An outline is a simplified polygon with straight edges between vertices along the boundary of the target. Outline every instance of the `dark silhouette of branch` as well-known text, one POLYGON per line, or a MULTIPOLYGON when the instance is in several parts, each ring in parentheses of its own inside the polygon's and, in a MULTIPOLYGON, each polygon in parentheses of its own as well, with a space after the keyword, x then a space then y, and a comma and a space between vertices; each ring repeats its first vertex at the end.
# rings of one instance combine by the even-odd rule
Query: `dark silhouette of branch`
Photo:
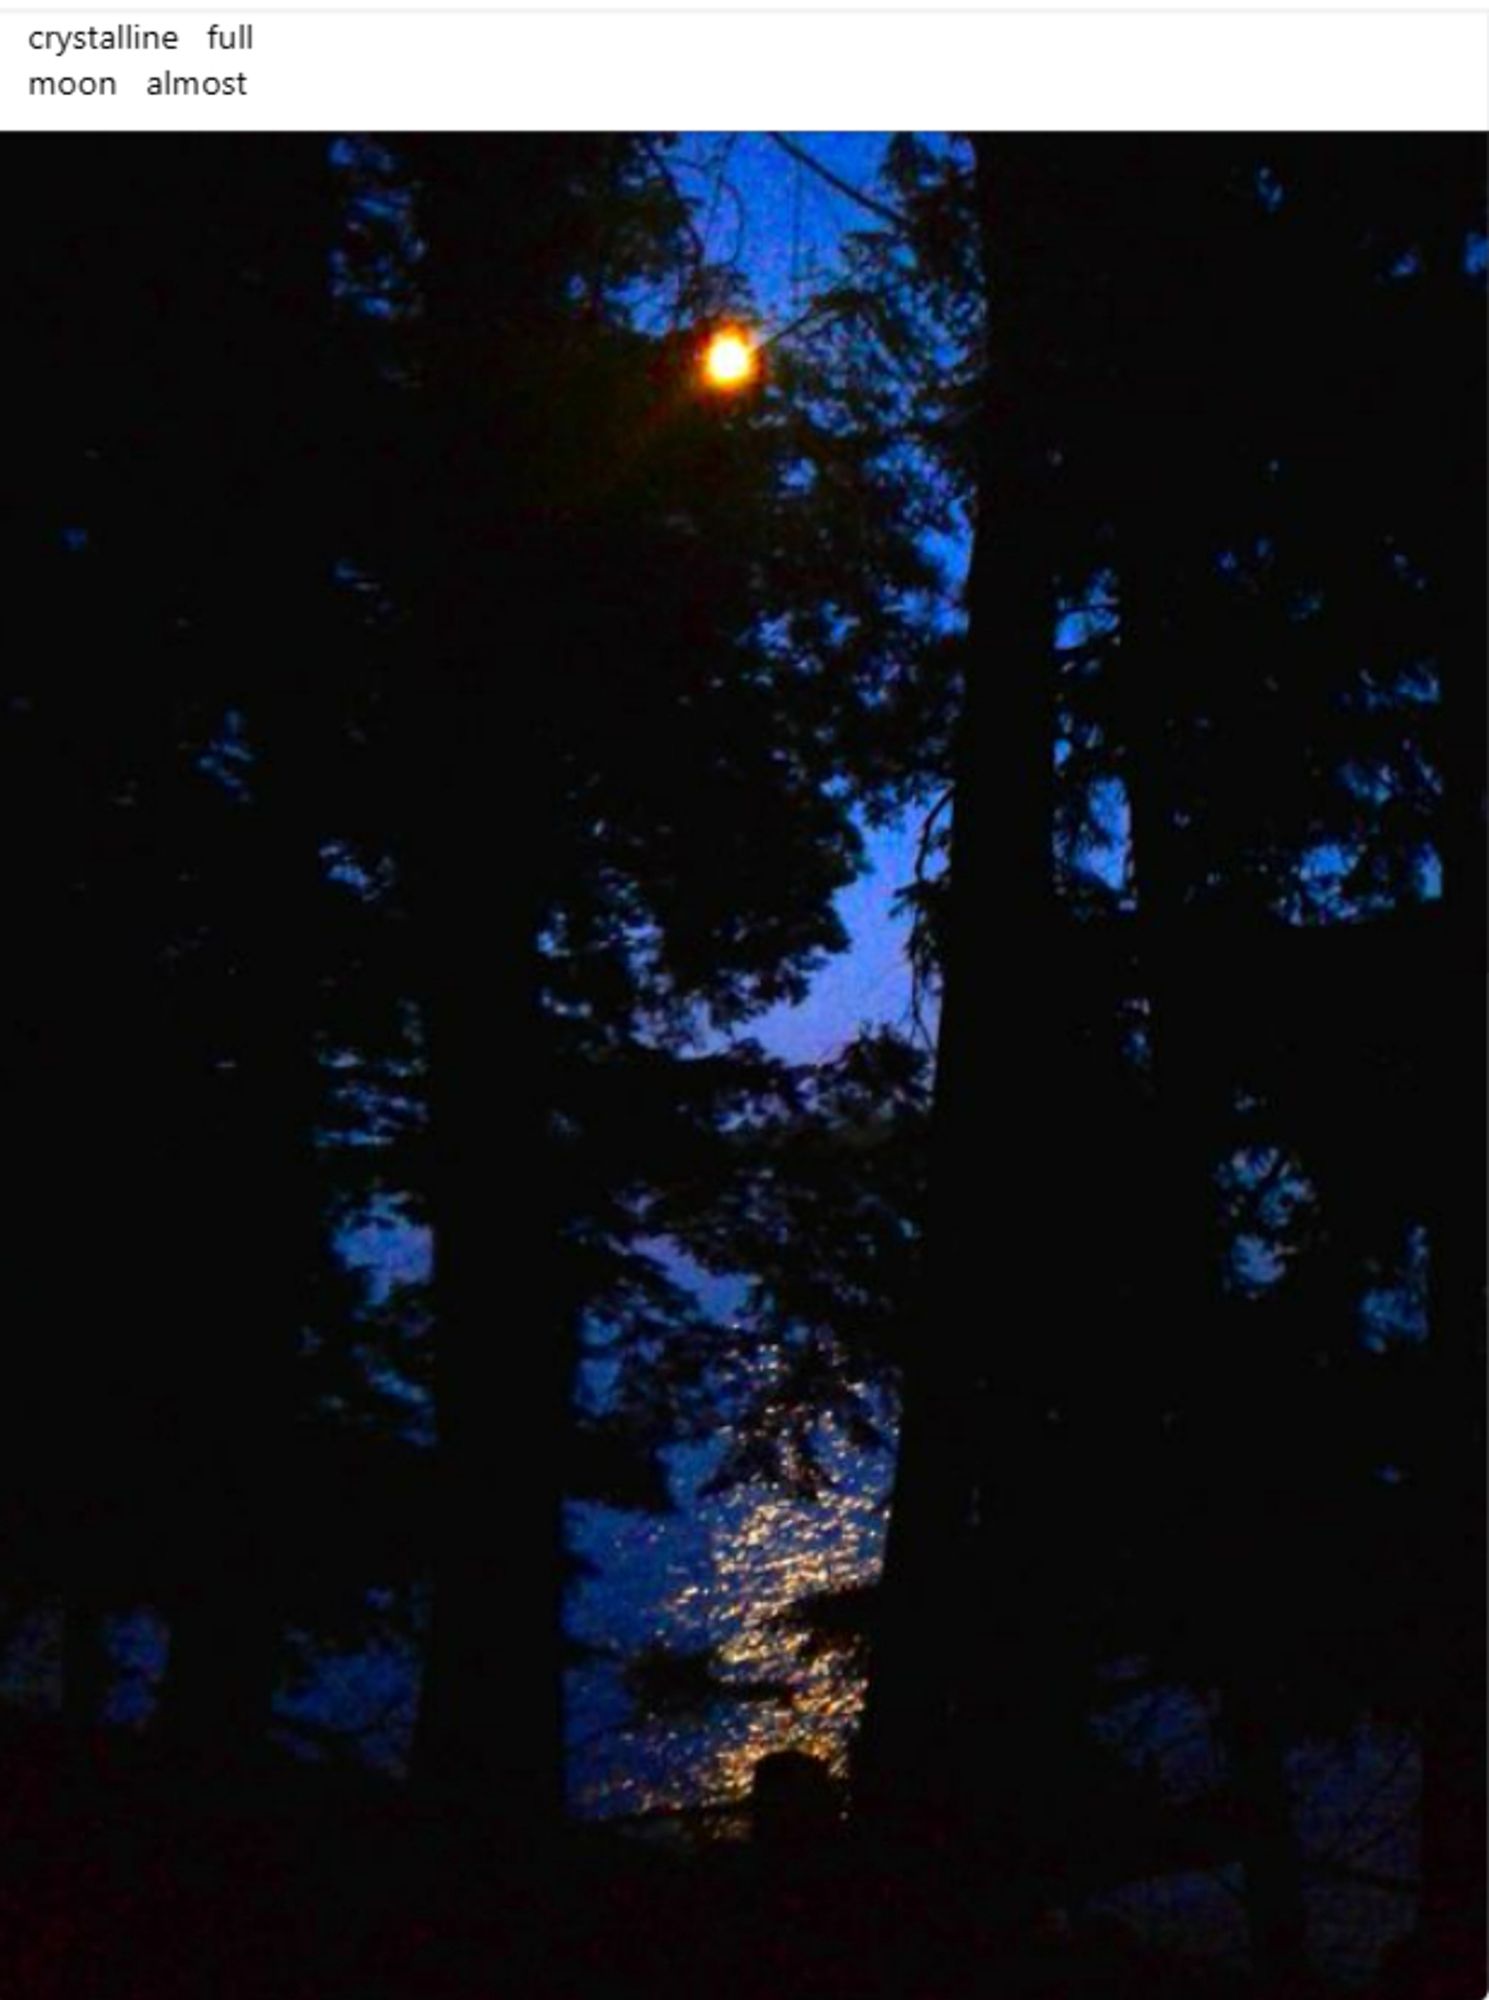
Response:
POLYGON ((840 175, 785 133, 772 132, 768 135, 788 156, 817 175, 826 185, 899 233, 907 231, 906 217, 890 205, 880 201, 840 175))

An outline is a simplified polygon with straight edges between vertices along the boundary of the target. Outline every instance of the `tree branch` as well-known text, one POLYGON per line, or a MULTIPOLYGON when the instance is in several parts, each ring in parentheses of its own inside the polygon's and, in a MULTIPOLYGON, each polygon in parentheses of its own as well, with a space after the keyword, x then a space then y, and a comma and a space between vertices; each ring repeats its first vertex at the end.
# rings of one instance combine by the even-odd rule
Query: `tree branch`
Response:
POLYGON ((870 195, 837 173, 786 133, 773 132, 768 135, 788 156, 814 173, 829 187, 902 235, 907 231, 907 220, 900 211, 870 195))

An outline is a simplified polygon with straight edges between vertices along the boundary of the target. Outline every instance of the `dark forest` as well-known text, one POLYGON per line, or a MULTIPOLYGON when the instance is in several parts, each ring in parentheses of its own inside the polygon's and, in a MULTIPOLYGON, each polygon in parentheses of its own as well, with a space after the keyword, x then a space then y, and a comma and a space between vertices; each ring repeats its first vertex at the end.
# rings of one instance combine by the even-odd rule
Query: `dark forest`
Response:
POLYGON ((873 184, 849 182, 811 134, 776 140, 791 172, 848 204, 841 259, 773 312, 713 224, 749 197, 675 135, 10 138, 3 685, 5 1386, 0 1399, 0 1992, 17 2000, 461 2000, 478 1995, 1250 2000, 1476 2000, 1485 1989, 1486 175, 1482 137, 890 137, 873 184), (779 1561, 792 1658, 839 1689, 831 1739, 808 1730, 800 1681, 667 1627, 639 1642, 574 1616, 623 1524, 676 1517, 684 1463, 711 1495, 815 1506, 842 1487, 842 1451, 880 1457, 883 1488, 854 1488, 883 1548, 866 1570, 779 1561), (917 862, 900 889, 915 1005, 808 1062, 761 1033, 849 944, 839 903, 886 827, 909 827, 917 862), (579 1750, 749 1714, 771 1717, 770 1749, 647 1809, 599 1812, 574 1779, 579 1750), (394 1750, 338 1695, 327 1661, 403 1661, 394 1750), (1204 1738, 1201 1778, 1175 1781, 1175 1717, 1204 1738), (1233 1949, 1205 1942, 1200 1893, 1228 1909, 1233 1949))

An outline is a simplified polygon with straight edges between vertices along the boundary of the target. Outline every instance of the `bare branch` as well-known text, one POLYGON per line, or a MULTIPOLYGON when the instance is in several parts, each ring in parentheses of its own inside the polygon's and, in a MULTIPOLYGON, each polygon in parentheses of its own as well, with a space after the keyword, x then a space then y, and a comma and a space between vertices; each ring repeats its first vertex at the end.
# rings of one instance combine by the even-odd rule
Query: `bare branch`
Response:
MULTIPOLYGON (((912 982, 910 1008, 914 1031, 924 1047, 934 1055, 935 1041, 926 1024, 925 1005, 930 984, 930 968, 925 951, 912 949, 912 982)), ((955 786, 949 783, 932 803, 923 819, 918 839, 915 863, 915 887, 923 890, 928 880, 928 868, 936 824, 940 816, 954 800, 955 786)), ((916 930, 920 928, 923 919, 916 917, 916 930)))
POLYGON ((901 235, 907 232, 907 219, 901 212, 873 196, 838 174, 793 138, 784 133, 772 132, 768 136, 790 157, 814 173, 826 184, 901 235))

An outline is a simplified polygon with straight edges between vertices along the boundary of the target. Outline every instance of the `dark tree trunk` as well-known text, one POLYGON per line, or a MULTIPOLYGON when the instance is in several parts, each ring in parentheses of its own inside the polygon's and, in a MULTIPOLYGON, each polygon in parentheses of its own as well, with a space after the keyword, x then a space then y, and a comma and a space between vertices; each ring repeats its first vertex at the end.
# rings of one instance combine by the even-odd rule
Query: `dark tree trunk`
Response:
POLYGON ((868 1701, 858 1760, 860 1801, 869 1814, 962 1833, 1018 1813, 1021 1725, 1035 1691, 1018 1662, 1037 1658, 1044 1635, 1022 1635, 1024 1582, 1039 1559, 1040 1520, 1026 1488, 1039 1345, 1013 1311, 993 1304, 995 1248, 988 1240, 989 1163, 996 1152, 1005 1180, 997 1198, 1000 1238, 1041 1259, 1050 1217, 1052 1156, 1043 1088, 1048 1084, 1045 945, 1050 931, 1053 772, 1050 643, 1054 615, 1037 331, 1045 305, 1028 257, 1039 215, 1038 158, 1026 145, 975 140, 980 232, 990 306, 975 535, 970 578, 931 1148, 922 1316, 902 1363, 899 1447, 868 1701), (994 1546, 992 1604, 980 1600, 978 1546, 994 1546), (997 1493, 978 1493, 990 1435, 1002 1468, 997 1493))
POLYGON ((439 1464, 431 1623, 413 1764, 418 1782, 516 1823, 550 1825, 562 1811, 562 1478, 572 1382, 572 1316, 565 1303, 549 1140, 550 1082, 540 1006, 535 851, 543 849, 542 785, 533 779, 544 750, 522 726, 518 699, 475 675, 454 675, 439 709, 445 725, 443 823, 418 882, 427 997, 427 1056, 430 1076, 429 1195, 434 1237, 435 1374, 439 1464), (505 766, 498 791, 491 790, 492 761, 505 766))
POLYGON ((1219 1732, 1227 1750, 1231 1788, 1239 1813, 1247 1915, 1253 1973, 1259 1991, 1271 2000, 1311 1991, 1302 1859, 1285 1761, 1286 1733, 1283 1718, 1253 1680, 1226 1689, 1219 1732))
MULTIPOLYGON (((1191 920, 1204 888, 1183 848, 1187 776, 1182 745, 1204 698, 1192 675, 1204 623, 1194 615, 1194 594, 1208 576, 1215 525, 1205 503, 1216 479, 1237 481, 1212 378, 1196 372, 1211 285, 1224 284, 1224 273, 1210 268, 1218 226, 1216 140, 1191 178, 1179 177, 1160 141, 1132 148, 1116 194, 1108 255, 1115 285, 1113 505, 1118 519, 1124 694, 1135 887, 1142 944, 1136 967, 1146 993, 1156 1107, 1153 1190, 1161 1213, 1144 1357, 1154 1416, 1167 1407, 1191 1423, 1224 1404, 1261 1414, 1267 1406, 1254 1381, 1260 1357, 1235 1362, 1221 1333, 1222 1235, 1217 1185, 1247 1033, 1246 1008, 1228 988, 1248 984, 1234 927, 1225 972, 1204 962, 1213 947, 1191 920)), ((1256 1678, 1263 1666, 1231 1660, 1222 1729, 1245 1838, 1245 1895, 1255 1974, 1267 1995, 1302 1991, 1309 1978, 1301 1850, 1284 1766, 1285 1721, 1256 1678)), ((1289 1611, 1264 1595, 1250 1614, 1261 1629, 1289 1611)), ((1198 1578, 1173 1578, 1175 1595, 1205 1590, 1198 1578)), ((1261 1658, 1285 1635, 1258 1629, 1261 1658)))
MULTIPOLYGON (((1486 400, 1482 297, 1459 285, 1453 300, 1455 337, 1438 356, 1437 419, 1432 428, 1444 490, 1437 517, 1442 627, 1443 895, 1447 964, 1428 1023, 1432 1111, 1423 1151, 1430 1163, 1429 1316, 1434 1463, 1426 1468, 1438 1603, 1428 1642, 1435 1657, 1423 1745, 1423 1931, 1427 1964, 1439 1971, 1443 1992, 1480 1993, 1489 1982, 1486 1899, 1489 1894, 1489 1762, 1489 1664, 1486 1660, 1486 1529, 1489 1525, 1485 1433, 1486 1228, 1489 1200, 1484 1121, 1489 1108, 1485 1006, 1486 928, 1489 924, 1489 831, 1486 827, 1486 739, 1489 735, 1489 622, 1484 571, 1489 522, 1485 472, 1486 400)), ((1483 203, 1483 148, 1465 143, 1459 163, 1468 198, 1483 203)))
POLYGON ((424 493, 433 516, 415 526, 413 704, 427 707, 418 799, 424 823, 410 830, 411 884, 425 1013, 430 1112, 428 1188, 434 1245, 435 1396, 439 1454, 431 1619, 412 1769, 421 1787, 541 1836, 563 1814, 563 1500, 577 1309, 566 1282, 552 1132, 553 1089, 542 1000, 541 932, 552 901, 559 770, 555 746, 568 664, 556 637, 559 593, 584 587, 555 557, 556 518, 543 518, 535 500, 548 435, 522 398, 553 277, 550 245, 532 222, 561 185, 565 162, 551 144, 487 160, 474 142, 426 141, 416 151, 429 253, 424 272, 427 360, 424 493), (526 199, 514 208, 508 174, 522 173, 526 199))
POLYGON ((200 314, 179 326, 186 435, 204 455, 179 473, 206 516, 189 541, 206 584, 198 645, 221 702, 241 716, 249 759, 246 800, 217 851, 217 896, 229 973, 216 1022, 192 1022, 210 1071, 182 1082, 196 1108, 198 1153, 186 1162, 180 1253, 178 1382, 184 1387, 181 1445, 185 1476, 160 1727, 172 1761, 198 1773, 253 1765, 264 1748, 279 1667, 286 1566, 297 1528, 282 1481, 295 1411, 296 1373, 318 1260, 326 1253, 314 1140, 322 1108, 318 1055, 318 928, 322 921, 320 721, 325 709, 336 486, 326 420, 331 318, 332 187, 325 142, 312 136, 238 154, 228 141, 209 160, 184 163, 205 210, 191 270, 201 287, 200 314))

